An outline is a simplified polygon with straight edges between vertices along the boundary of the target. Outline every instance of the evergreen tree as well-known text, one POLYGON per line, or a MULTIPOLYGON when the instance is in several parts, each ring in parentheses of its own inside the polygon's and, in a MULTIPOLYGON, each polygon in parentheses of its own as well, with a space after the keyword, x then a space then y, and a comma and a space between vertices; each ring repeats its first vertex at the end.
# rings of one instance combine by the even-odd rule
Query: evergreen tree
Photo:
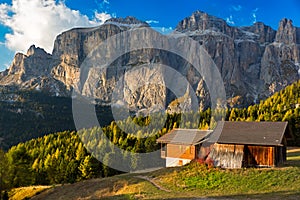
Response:
POLYGON ((95 158, 90 155, 86 156, 88 157, 85 157, 84 161, 80 164, 79 169, 80 170, 82 179, 87 179, 94 178, 98 177, 101 173, 101 170, 99 161, 95 159, 95 158))

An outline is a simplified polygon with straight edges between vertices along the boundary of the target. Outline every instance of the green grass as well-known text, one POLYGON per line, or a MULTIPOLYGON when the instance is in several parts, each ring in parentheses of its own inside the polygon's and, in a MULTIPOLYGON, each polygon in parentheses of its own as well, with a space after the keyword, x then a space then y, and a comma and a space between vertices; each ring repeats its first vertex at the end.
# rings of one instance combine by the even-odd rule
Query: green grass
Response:
POLYGON ((289 150, 288 148, 287 155, 287 160, 290 161, 299 161, 300 163, 300 148, 290 148, 289 150))
POLYGON ((250 169, 226 170, 215 168, 209 168, 205 166, 197 164, 191 164, 181 168, 171 168, 145 174, 142 176, 148 176, 155 182, 166 189, 170 190, 170 192, 160 190, 153 185, 148 181, 138 178, 138 174, 128 174, 102 179, 89 180, 73 184, 70 184, 49 189, 39 195, 37 199, 59 199, 63 196, 65 200, 70 199, 163 199, 181 199, 210 197, 215 198, 246 199, 283 199, 287 200, 292 199, 300 199, 300 167, 292 166, 273 169, 250 169))
POLYGON ((287 192, 300 193, 300 167, 290 167, 283 169, 248 169, 226 170, 215 168, 209 168, 205 166, 194 163, 183 168, 183 169, 161 177, 159 177, 159 182, 173 191, 180 192, 191 192, 203 196, 217 196, 240 195, 259 194, 279 192, 287 192))
MULTIPOLYGON (((279 200, 283 199, 287 200, 300 199, 300 159, 296 160, 300 155, 300 149, 293 148, 288 150, 288 162, 283 166, 279 168, 249 169, 244 169, 228 170, 217 168, 210 168, 206 166, 195 163, 182 167, 162 169, 157 171, 143 174, 125 174, 108 178, 89 180, 77 183, 54 187, 47 190, 38 195, 36 199, 49 200, 49 199, 58 200, 63 196, 63 200, 72 199, 140 199, 188 199, 208 197, 216 198, 243 199, 266 199, 279 200), (137 177, 140 175, 146 176, 159 185, 171 192, 160 190, 148 181, 137 177)), ((19 197, 27 193, 20 190, 19 197)))

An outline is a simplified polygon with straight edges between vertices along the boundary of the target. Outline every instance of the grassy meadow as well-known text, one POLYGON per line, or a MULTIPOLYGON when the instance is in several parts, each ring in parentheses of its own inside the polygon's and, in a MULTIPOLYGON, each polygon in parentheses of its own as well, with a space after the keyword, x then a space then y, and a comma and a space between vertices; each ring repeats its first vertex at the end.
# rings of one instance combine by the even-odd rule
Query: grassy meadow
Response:
POLYGON ((218 168, 213 168, 195 163, 182 167, 162 169, 152 172, 141 174, 125 174, 108 178, 88 180, 73 184, 67 184, 59 186, 36 186, 14 189, 9 194, 11 199, 26 199, 26 198, 46 200, 89 199, 193 199, 197 198, 226 199, 283 199, 287 200, 291 199, 300 199, 300 148, 289 148, 288 153, 288 160, 285 165, 278 168, 244 169, 227 170, 218 168))

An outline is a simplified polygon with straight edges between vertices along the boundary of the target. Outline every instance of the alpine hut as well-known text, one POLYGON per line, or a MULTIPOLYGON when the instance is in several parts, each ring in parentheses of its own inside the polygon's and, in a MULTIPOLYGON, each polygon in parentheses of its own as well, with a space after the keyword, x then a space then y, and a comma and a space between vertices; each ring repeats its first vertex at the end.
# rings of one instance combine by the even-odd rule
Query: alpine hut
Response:
POLYGON ((181 166, 189 163, 196 158, 203 157, 209 153, 209 146, 205 147, 204 148, 203 143, 207 140, 209 136, 212 131, 207 131, 195 129, 174 129, 168 133, 157 139, 157 142, 161 144, 161 157, 166 159, 166 167, 170 167, 181 166))
POLYGON ((286 122, 228 122, 220 121, 217 125, 210 139, 214 143, 215 143, 209 156, 214 162, 215 166, 226 168, 258 167, 274 167, 286 162, 286 153, 287 139, 291 138, 291 134, 289 132, 287 127, 288 123, 286 122))

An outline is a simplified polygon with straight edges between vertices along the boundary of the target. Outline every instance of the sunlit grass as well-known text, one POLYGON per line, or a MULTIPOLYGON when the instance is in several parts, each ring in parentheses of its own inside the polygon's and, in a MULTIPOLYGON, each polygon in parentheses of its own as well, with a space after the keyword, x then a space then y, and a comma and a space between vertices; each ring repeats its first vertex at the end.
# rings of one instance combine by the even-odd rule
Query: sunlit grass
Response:
POLYGON ((30 187, 25 187, 13 189, 9 192, 10 200, 17 200, 28 199, 38 194, 47 189, 51 188, 51 186, 32 186, 30 187))
POLYGON ((287 160, 296 161, 300 161, 300 148, 299 148, 293 147, 295 148, 289 148, 287 151, 287 160))
POLYGON ((300 167, 292 167, 273 169, 247 169, 227 170, 215 168, 209 168, 203 165, 200 165, 195 163, 185 167, 181 171, 177 171, 160 177, 160 184, 161 184, 176 192, 188 192, 195 193, 200 196, 224 196, 265 194, 282 192, 287 193, 291 193, 291 191, 298 193, 300 192, 300 167))
MULTIPOLYGON (((143 177, 147 177, 170 192, 161 190, 148 181, 143 179, 139 178, 139 174, 125 174, 109 178, 89 180, 82 182, 60 186, 50 189, 50 193, 42 193, 43 199, 47 199, 50 194, 49 199, 59 199, 63 194, 65 199, 93 199, 178 199, 210 197, 215 198, 244 199, 273 199, 277 200, 282 199, 288 200, 293 199, 300 199, 300 161, 300 148, 293 148, 288 150, 288 161, 286 165, 276 168, 252 169, 253 168, 243 169, 228 170, 217 168, 213 168, 195 163, 183 167, 169 168, 163 169, 153 172, 142 174, 143 177)), ((15 189, 10 192, 11 199, 24 199, 27 197, 31 197, 50 187, 38 187, 31 187, 15 189)))

